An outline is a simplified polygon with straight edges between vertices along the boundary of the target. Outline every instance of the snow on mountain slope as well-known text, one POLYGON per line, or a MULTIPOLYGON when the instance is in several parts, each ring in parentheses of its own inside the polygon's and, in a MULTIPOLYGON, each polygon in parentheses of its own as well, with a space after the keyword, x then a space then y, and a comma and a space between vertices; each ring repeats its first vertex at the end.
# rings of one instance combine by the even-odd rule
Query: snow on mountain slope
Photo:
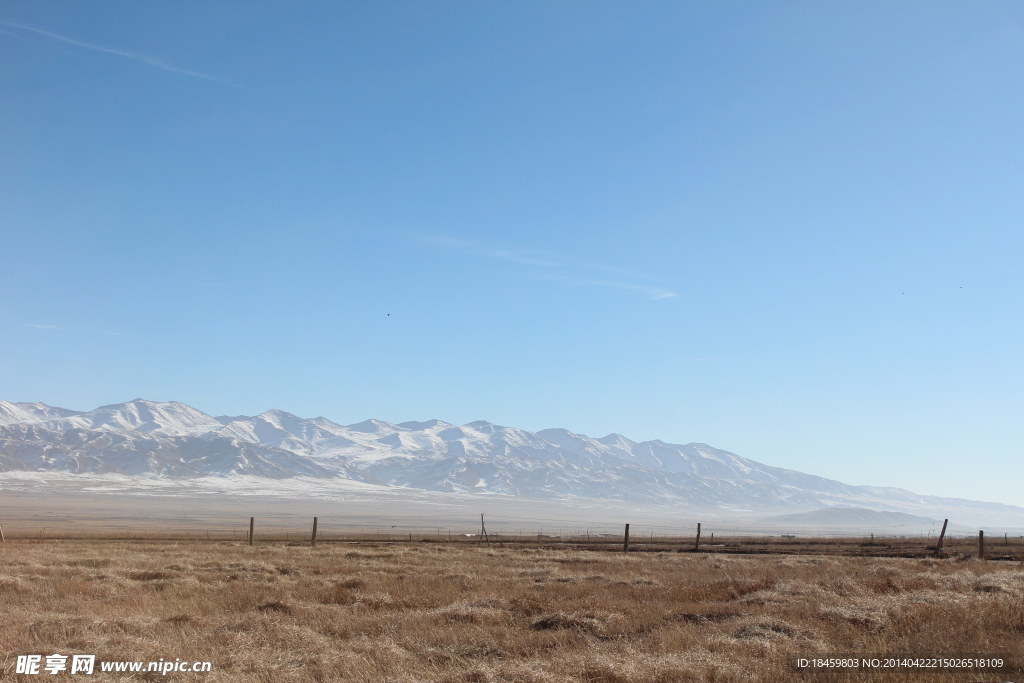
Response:
MULTIPOLYGON (((120 432, 133 431, 168 436, 203 435, 221 426, 216 419, 183 403, 173 402, 155 402, 137 399, 130 402, 104 406, 87 412, 64 411, 67 415, 45 419, 38 422, 43 427, 50 430, 85 429, 120 432)), ((19 407, 44 404, 13 404, 19 407)))
POLYGON ((300 476, 332 477, 338 474, 309 459, 289 451, 223 437, 204 438, 193 436, 156 436, 142 432, 80 429, 50 430, 38 425, 18 424, 0 427, 0 471, 15 470, 61 470, 76 473, 108 473, 178 477, 241 474, 273 478, 300 476))
POLYGON ((0 401, 0 425, 5 425, 23 423, 36 423, 42 421, 67 417, 80 414, 79 412, 65 409, 52 407, 42 403, 13 403, 5 401, 0 401))
MULTIPOLYGON (((455 425, 437 420, 396 424, 371 419, 345 427, 322 417, 306 419, 275 409, 256 416, 210 416, 183 403, 136 400, 81 413, 36 403, 0 403, 0 471, 14 470, 113 473, 152 477, 182 478, 239 474, 273 478, 308 476, 435 491, 502 494, 542 499, 570 496, 739 510, 784 510, 866 506, 913 511, 951 502, 890 488, 847 485, 833 480, 766 465, 701 443, 681 445, 659 441, 635 442, 617 433, 596 439, 561 429, 546 429, 536 433, 483 421, 455 425)), ((993 503, 970 503, 988 509, 1022 510, 993 503)))

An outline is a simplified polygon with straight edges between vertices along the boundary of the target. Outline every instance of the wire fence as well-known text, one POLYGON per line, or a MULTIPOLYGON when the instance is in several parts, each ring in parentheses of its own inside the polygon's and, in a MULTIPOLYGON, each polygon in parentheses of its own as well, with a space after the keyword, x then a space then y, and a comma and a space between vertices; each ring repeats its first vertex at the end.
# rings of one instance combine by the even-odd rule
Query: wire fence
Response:
MULTIPOLYGON (((0 520, 0 533, 6 541, 154 541, 311 544, 352 543, 435 543, 640 552, 805 553, 897 556, 918 557, 936 553, 940 530, 930 525, 899 524, 886 526, 800 526, 771 528, 755 524, 743 525, 697 521, 676 525, 651 523, 626 525, 609 521, 534 518, 486 514, 482 520, 460 515, 435 515, 417 518, 345 517, 319 517, 314 540, 311 519, 270 515, 252 518, 252 535, 250 539, 250 518, 231 519, 181 516, 173 518, 82 520, 66 517, 0 520)), ((967 533, 960 530, 946 532, 941 549, 947 554, 979 554, 991 559, 1024 560, 1024 535, 967 533)))

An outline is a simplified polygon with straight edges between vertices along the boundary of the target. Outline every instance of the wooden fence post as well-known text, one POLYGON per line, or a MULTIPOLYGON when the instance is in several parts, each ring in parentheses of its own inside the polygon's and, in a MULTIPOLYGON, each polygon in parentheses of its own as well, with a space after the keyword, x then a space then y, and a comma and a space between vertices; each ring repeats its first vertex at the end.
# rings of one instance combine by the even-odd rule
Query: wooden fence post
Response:
POLYGON ((625 524, 624 541, 624 552, 628 554, 629 546, 629 523, 625 524))
POLYGON ((0 542, 4 542, 5 544, 5 539, 2 528, 2 525, 0 525, 0 542))
POLYGON ((311 541, 311 547, 315 547, 317 534, 318 518, 315 516, 313 520, 312 532, 311 541))
MULTIPOLYGON (((488 546, 490 545, 490 541, 485 528, 484 521, 484 513, 481 513, 481 531, 480 536, 478 540, 478 544, 486 539, 488 546)), ((411 540, 411 534, 410 537, 411 540)))
POLYGON ((250 517, 250 522, 248 536, 248 543, 251 547, 253 545, 254 535, 254 517, 250 517))
POLYGON ((979 530, 978 542, 979 546, 979 559, 984 559, 985 552, 984 543, 984 530, 979 530))
POLYGON ((937 544, 934 555, 937 557, 940 554, 942 547, 945 534, 948 522, 948 518, 943 520, 944 521, 937 544))
POLYGON ((697 551, 699 550, 701 537, 701 523, 697 523, 697 529, 694 550, 697 551))

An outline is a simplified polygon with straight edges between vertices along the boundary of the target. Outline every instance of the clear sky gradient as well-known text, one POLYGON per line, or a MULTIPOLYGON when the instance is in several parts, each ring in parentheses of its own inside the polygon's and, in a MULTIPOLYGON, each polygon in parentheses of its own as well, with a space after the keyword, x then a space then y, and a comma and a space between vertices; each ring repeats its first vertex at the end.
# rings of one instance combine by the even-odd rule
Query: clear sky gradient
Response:
POLYGON ((558 425, 580 433, 711 444, 757 460, 859 484, 898 485, 918 492, 1024 504, 1024 275, 1024 5, 1018 3, 876 2, 587 2, 163 2, 0 2, 0 398, 86 409, 139 397, 183 401, 212 414, 254 414, 270 408, 336 420, 485 420, 535 430, 558 425))

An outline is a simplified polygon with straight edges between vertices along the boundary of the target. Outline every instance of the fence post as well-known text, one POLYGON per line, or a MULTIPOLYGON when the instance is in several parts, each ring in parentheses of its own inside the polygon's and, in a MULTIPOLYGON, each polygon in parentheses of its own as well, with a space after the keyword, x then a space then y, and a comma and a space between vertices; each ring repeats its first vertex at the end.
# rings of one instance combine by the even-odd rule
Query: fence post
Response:
POLYGON ((984 547, 984 530, 979 530, 978 542, 979 544, 979 559, 984 559, 985 550, 984 547))
POLYGON ((1 542, 5 543, 5 539, 2 528, 2 525, 0 525, 0 542, 1 542))
POLYGON ((948 518, 944 520, 943 525, 940 534, 935 551, 935 556, 938 557, 941 551, 946 530, 948 522, 948 518))
POLYGON ((250 522, 248 536, 248 543, 251 547, 253 545, 254 529, 254 517, 250 517, 250 522))
POLYGON ((624 541, 624 552, 628 554, 629 546, 629 523, 625 524, 624 541))
POLYGON ((315 516, 313 520, 312 532, 311 541, 311 547, 315 547, 316 543, 317 530, 318 522, 318 518, 315 516))
POLYGON ((697 529, 694 550, 697 551, 699 550, 701 537, 701 523, 697 523, 697 529))
MULTIPOLYGON (((484 521, 484 513, 481 513, 481 531, 480 536, 478 539, 478 544, 486 539, 488 546, 490 545, 489 537, 486 531, 484 521)), ((411 534, 410 537, 411 540, 411 534)))

